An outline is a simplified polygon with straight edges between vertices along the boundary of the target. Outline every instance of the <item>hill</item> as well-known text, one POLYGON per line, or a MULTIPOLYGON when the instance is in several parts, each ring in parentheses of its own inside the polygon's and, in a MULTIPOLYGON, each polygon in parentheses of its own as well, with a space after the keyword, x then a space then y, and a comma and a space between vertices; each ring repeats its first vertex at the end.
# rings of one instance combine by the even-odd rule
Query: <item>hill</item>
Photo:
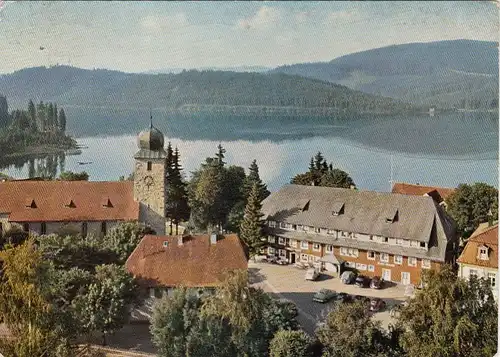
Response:
POLYGON ((265 74, 191 70, 176 74, 136 74, 105 70, 88 70, 65 66, 57 66, 48 68, 42 67, 25 69, 9 74, 0 76, 0 93, 8 97, 11 104, 24 106, 28 99, 36 101, 54 101, 66 107, 75 106, 129 108, 147 107, 164 108, 205 107, 218 106, 218 110, 228 107, 259 107, 326 108, 333 108, 340 111, 349 111, 377 113, 390 113, 410 110, 410 106, 395 100, 351 90, 345 86, 319 80, 277 73, 265 74))
POLYGON ((339 84, 368 93, 394 98, 417 105, 450 108, 477 109, 489 109, 498 107, 498 42, 493 42, 466 40, 457 40, 397 45, 355 53, 340 57, 329 62, 297 64, 275 68, 271 73, 281 73, 323 80, 339 84))

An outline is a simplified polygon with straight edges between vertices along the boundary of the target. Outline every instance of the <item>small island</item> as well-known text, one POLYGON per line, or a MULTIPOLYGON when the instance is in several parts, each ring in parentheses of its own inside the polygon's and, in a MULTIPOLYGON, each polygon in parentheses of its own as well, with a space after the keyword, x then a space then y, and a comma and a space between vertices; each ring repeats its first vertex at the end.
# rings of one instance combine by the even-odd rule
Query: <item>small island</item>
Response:
POLYGON ((7 100, 4 96, 0 96, 0 159, 14 158, 29 155, 54 154, 63 152, 67 150, 78 148, 76 141, 65 133, 66 129, 66 116, 63 108, 58 110, 56 103, 46 103, 40 102, 36 107, 32 100, 29 101, 27 110, 14 110, 9 114, 7 100))

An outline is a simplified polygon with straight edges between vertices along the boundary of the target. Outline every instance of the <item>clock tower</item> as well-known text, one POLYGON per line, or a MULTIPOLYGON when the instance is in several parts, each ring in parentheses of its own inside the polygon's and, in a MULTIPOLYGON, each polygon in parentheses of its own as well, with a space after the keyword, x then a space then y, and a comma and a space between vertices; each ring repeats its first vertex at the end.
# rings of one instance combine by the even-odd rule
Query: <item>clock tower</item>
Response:
POLYGON ((162 133, 154 127, 151 120, 150 128, 143 131, 138 135, 138 146, 139 150, 134 156, 135 161, 134 178, 134 200, 140 203, 140 221, 150 226, 159 235, 164 235, 166 226, 165 211, 165 203, 166 159, 167 155, 164 149, 164 137, 162 133))

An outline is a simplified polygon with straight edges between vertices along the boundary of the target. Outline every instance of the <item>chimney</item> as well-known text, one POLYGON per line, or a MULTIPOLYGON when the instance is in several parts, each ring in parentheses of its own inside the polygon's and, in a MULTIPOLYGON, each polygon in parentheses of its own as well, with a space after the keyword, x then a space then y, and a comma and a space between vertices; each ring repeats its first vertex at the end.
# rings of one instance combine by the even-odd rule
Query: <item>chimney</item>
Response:
POLYGON ((210 236, 210 243, 212 244, 216 244, 217 240, 217 233, 213 232, 212 232, 210 236))
POLYGON ((183 235, 179 235, 178 238, 178 246, 182 246, 183 244, 183 237, 184 239, 183 235))

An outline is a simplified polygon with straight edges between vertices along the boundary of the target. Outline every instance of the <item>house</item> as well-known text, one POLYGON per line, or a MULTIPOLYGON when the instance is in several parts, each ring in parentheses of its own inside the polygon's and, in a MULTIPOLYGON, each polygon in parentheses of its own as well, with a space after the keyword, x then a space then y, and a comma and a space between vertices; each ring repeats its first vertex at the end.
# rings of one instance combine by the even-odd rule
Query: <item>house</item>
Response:
POLYGON ((165 210, 166 197, 165 190, 166 157, 163 134, 151 125, 149 129, 142 131, 138 137, 138 151, 135 155, 134 181, 120 181, 110 182, 17 180, 0 182, 0 235, 15 225, 27 231, 39 234, 47 234, 71 231, 85 235, 90 233, 98 235, 104 234, 118 222, 131 220, 143 222, 149 226, 158 234, 164 234, 166 229, 165 210))
POLYGON ((438 204, 443 205, 446 209, 446 204, 445 200, 456 190, 452 188, 447 188, 428 186, 417 184, 402 183, 396 182, 393 186, 392 193, 421 196, 429 196, 433 198, 438 204))
POLYGON ((265 231, 268 241, 267 253, 286 259, 289 263, 304 262, 338 274, 342 268, 353 268, 368 276, 381 276, 384 280, 405 284, 420 285, 422 269, 438 269, 444 263, 453 262, 457 241, 455 224, 431 197, 406 195, 314 186, 287 185, 263 200, 262 209, 266 223, 265 231))
POLYGON ((248 265, 248 255, 238 236, 234 234, 226 235, 200 235, 158 236, 148 235, 144 237, 126 261, 126 269, 136 278, 138 283, 147 295, 143 305, 133 312, 132 317, 136 320, 146 320, 150 318, 152 306, 156 298, 172 294, 175 288, 181 287, 200 289, 211 289, 217 287, 226 274, 232 270, 247 269, 248 265))
POLYGON ((490 282, 495 298, 498 298, 498 288, 496 282, 498 271, 498 224, 490 226, 487 224, 479 227, 469 238, 465 247, 457 261, 459 268, 458 273, 459 277, 467 279, 472 275, 490 280, 490 282))

